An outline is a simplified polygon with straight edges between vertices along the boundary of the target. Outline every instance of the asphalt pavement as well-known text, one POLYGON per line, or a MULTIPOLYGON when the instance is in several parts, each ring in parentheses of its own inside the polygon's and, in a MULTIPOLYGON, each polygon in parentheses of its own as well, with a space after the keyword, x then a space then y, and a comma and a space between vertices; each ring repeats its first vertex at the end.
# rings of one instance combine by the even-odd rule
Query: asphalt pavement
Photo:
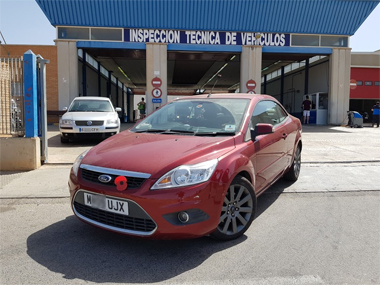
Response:
MULTIPOLYGON (((291 183, 281 180, 259 197, 256 217, 251 226, 240 239, 221 243, 206 237, 194 240, 160 241, 138 239, 102 230, 84 223, 75 218, 69 204, 67 181, 71 165, 78 154, 96 144, 96 142, 80 142, 61 145, 57 126, 49 126, 49 162, 37 170, 25 172, 1 172, 0 196, 0 284, 142 284, 195 285, 232 284, 236 285, 257 284, 263 285, 318 284, 380 284, 380 233, 380 187, 378 181, 380 166, 380 128, 369 128, 355 129, 331 126, 304 126, 301 174, 297 182, 291 183)), ((124 123, 123 130, 129 126, 124 123)))
MULTIPOLYGON (((380 190, 378 178, 380 171, 380 128, 374 128, 367 126, 363 128, 349 128, 342 126, 325 126, 303 125, 303 144, 301 173, 297 182, 291 183, 280 180, 267 191, 278 193, 294 192, 298 193, 309 192, 364 191, 376 191, 380 190)), ((97 144, 99 141, 83 141, 66 144, 60 142, 58 126, 51 124, 48 128, 48 162, 37 170, 20 172, 1 172, 0 199, 25 198, 57 198, 69 196, 67 182, 71 165, 79 154, 97 144)), ((122 131, 130 128, 133 124, 123 123, 122 131)))

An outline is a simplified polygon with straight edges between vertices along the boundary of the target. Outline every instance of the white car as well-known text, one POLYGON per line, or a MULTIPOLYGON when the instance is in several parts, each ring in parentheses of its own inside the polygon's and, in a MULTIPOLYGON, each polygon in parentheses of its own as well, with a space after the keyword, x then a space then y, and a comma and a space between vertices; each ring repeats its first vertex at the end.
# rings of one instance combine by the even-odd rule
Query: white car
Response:
POLYGON ((61 137, 61 143, 68 143, 70 139, 75 139, 81 137, 97 136, 104 138, 119 133, 120 129, 120 120, 117 112, 121 111, 121 108, 114 108, 109 98, 103 97, 89 97, 78 97, 73 100, 66 112, 60 119, 59 126, 61 137))

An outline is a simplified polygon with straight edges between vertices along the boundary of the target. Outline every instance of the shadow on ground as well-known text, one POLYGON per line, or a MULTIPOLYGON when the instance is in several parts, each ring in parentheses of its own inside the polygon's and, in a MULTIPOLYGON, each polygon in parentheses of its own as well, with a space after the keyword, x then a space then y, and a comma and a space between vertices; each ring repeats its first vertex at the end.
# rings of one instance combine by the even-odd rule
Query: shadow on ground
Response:
POLYGON ((31 235, 27 240, 27 254, 34 260, 51 271, 63 274, 65 279, 79 279, 99 283, 111 282, 118 283, 147 283, 158 282, 175 277, 200 265, 212 255, 217 252, 227 249, 245 241, 248 237, 244 236, 234 241, 220 243, 208 237, 190 240, 159 241, 133 238, 99 229, 81 222, 72 215, 65 219, 31 235))
MULTIPOLYGON (((27 240, 27 254, 34 260, 43 266, 54 272, 61 273, 67 279, 79 279, 99 283, 111 282, 116 283, 151 283, 167 280, 193 269, 199 266, 215 253, 235 246, 247 240, 248 236, 244 235, 236 240, 227 242, 220 242, 208 237, 186 240, 153 240, 134 238, 110 232, 85 224, 72 215, 65 219, 49 226, 29 236, 27 240)), ((258 217, 275 202, 282 192, 277 190, 271 192, 269 188, 267 192, 258 198, 256 218, 258 217)))

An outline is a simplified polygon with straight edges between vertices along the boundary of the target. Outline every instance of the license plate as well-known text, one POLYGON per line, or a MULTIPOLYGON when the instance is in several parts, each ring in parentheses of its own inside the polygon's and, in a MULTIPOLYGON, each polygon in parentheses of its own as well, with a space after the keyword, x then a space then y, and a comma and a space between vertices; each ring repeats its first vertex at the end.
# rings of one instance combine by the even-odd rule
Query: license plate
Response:
POLYGON ((109 198, 105 196, 89 194, 90 193, 84 193, 84 204, 93 208, 100 209, 105 211, 119 214, 124 215, 129 215, 128 203, 127 202, 109 198))
POLYGON ((99 132, 99 128, 79 128, 79 132, 99 132))

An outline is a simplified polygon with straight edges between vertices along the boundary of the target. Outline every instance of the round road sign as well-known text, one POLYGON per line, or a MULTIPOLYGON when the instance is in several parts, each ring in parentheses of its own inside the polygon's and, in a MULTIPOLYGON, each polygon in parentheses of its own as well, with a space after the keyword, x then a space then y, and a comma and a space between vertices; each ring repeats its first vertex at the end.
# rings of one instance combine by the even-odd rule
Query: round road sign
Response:
POLYGON ((357 85, 357 81, 355 79, 351 79, 350 82, 350 89, 356 89, 357 85))
POLYGON ((251 79, 247 81, 246 86, 248 90, 252 90, 255 89, 256 85, 256 82, 253 80, 251 79))
POLYGON ((246 93, 251 94, 256 94, 255 91, 251 90, 250 90, 246 93))
POLYGON ((157 88, 156 88, 152 90, 152 96, 155 98, 160 98, 162 94, 162 93, 161 89, 157 88))
POLYGON ((152 79, 152 86, 155 88, 157 88, 161 86, 162 84, 162 80, 160 78, 156 77, 152 79))

